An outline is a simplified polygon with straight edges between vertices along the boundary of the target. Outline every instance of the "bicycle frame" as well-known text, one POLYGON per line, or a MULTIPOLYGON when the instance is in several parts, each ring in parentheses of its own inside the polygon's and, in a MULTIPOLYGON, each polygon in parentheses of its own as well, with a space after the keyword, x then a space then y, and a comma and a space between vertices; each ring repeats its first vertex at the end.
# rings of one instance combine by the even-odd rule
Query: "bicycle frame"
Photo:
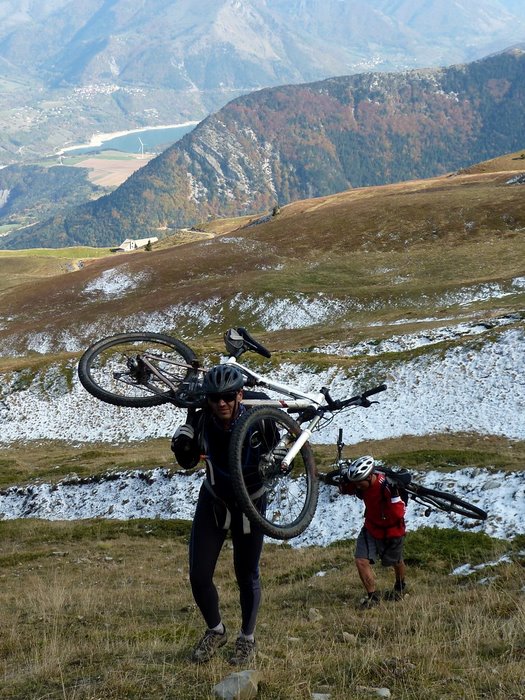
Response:
MULTIPOLYGON (((284 473, 317 428, 326 413, 352 406, 352 401, 359 399, 362 402, 353 404, 365 406, 371 403, 366 403, 366 395, 384 390, 385 386, 366 392, 360 397, 341 402, 332 400, 325 388, 316 393, 305 392, 296 387, 269 379, 242 364, 238 361, 237 356, 232 354, 221 364, 229 364, 237 366, 248 380, 246 386, 255 386, 275 392, 289 398, 285 399, 257 398, 242 398, 242 404, 250 408, 261 407, 273 407, 291 412, 298 412, 310 410, 308 425, 303 429, 290 448, 281 463, 281 467, 284 473)), ((176 393, 177 387, 149 361, 147 353, 141 356, 141 360, 154 375, 176 393)), ((199 366, 197 362, 193 364, 182 364, 163 357, 163 362, 196 371, 202 373, 206 373, 206 368, 199 366)), ((155 360, 155 355, 150 355, 151 359, 155 360)))
MULTIPOLYGON (((315 406, 319 406, 326 402, 324 396, 321 392, 316 394, 304 392, 297 388, 268 379, 238 362, 236 358, 231 356, 222 364, 233 364, 258 387, 268 389, 292 398, 292 402, 278 399, 243 399, 242 403, 248 406, 272 406, 294 410, 300 410, 315 406)), ((175 392, 178 388, 148 360, 148 355, 144 354, 140 357, 144 364, 155 376, 175 392)), ((163 362, 180 367, 192 368, 191 364, 186 366, 163 357, 163 362)), ((192 367, 203 374, 207 368, 199 367, 192 367)))
POLYGON ((295 387, 268 379, 238 362, 235 357, 229 357, 224 364, 233 364, 239 368, 254 384, 262 388, 268 389, 284 395, 296 400, 289 401, 266 399, 243 399, 243 404, 251 406, 263 405, 266 406, 273 406, 290 409, 302 409, 314 406, 319 406, 326 402, 322 393, 314 394, 302 391, 295 387))
MULTIPOLYGON (((299 411, 310 408, 315 409, 316 413, 287 452, 286 456, 282 461, 282 470, 286 471, 303 446, 310 438, 317 427, 328 407, 325 396, 320 392, 316 394, 305 392, 295 387, 269 379, 240 363, 234 356, 230 356, 223 364, 232 364, 240 369, 253 385, 279 393, 293 400, 275 399, 243 399, 242 404, 248 407, 264 406, 299 411), (322 407, 322 412, 316 411, 322 407)), ((142 360, 151 372, 173 390, 177 388, 144 355, 142 360)), ((195 367, 199 372, 206 372, 205 368, 195 367)), ((165 359, 164 361, 170 364, 179 364, 165 359)))
MULTIPOLYGON (((271 406, 291 410, 300 410, 310 408, 320 408, 327 401, 322 393, 315 394, 307 393, 282 383, 269 380, 238 362, 235 357, 229 357, 225 364, 234 364, 259 387, 272 390, 295 399, 291 401, 266 399, 243 399, 242 403, 248 407, 263 406, 271 406)), ((281 463, 281 470, 286 471, 303 446, 309 439, 322 418, 324 411, 320 413, 316 412, 308 425, 301 433, 290 448, 281 463)))
MULTIPOLYGON (((242 400, 243 410, 238 413, 232 431, 228 454, 233 489, 246 516, 267 534, 280 540, 297 536, 310 523, 315 511, 319 489, 319 478, 312 449, 309 443, 312 434, 332 421, 337 412, 359 406, 367 409, 373 402, 369 397, 387 389, 384 383, 352 397, 335 400, 324 386, 313 392, 265 376, 238 362, 245 351, 253 351, 268 359, 272 354, 243 328, 228 330, 224 335, 226 350, 221 361, 222 365, 236 366, 243 377, 244 394, 242 400), (246 475, 254 476, 267 495, 267 510, 262 514, 254 504, 246 475)), ((99 400, 120 407, 145 408, 167 404, 188 411, 188 423, 192 420, 195 411, 206 407, 207 402, 204 387, 204 377, 209 368, 202 366, 192 348, 177 338, 160 333, 139 332, 117 334, 97 341, 84 352, 78 363, 78 376, 85 389, 99 400)))

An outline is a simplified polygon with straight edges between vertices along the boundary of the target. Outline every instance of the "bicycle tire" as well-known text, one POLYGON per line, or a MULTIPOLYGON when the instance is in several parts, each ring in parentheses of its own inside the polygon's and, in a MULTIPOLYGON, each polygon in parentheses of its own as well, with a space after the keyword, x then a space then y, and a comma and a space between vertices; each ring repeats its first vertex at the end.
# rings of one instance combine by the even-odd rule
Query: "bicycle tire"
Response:
POLYGON ((319 479, 328 486, 332 486, 339 487, 341 479, 341 471, 338 467, 338 469, 332 470, 323 474, 319 474, 319 479))
POLYGON ((198 385, 198 372, 191 366, 196 360, 196 356, 192 349, 181 341, 163 334, 139 332, 113 335, 100 340, 88 348, 79 359, 78 376, 81 383, 88 392, 100 400, 113 405, 138 408, 151 407, 170 402, 179 407, 190 408, 202 405, 202 395, 192 392, 198 385), (151 352, 151 362, 178 388, 174 391, 143 366, 140 372, 137 368, 137 358, 147 352, 151 352))
POLYGON ((312 450, 308 442, 302 448, 285 474, 270 456, 276 443, 284 441, 291 443, 303 432, 300 426, 288 413, 273 407, 258 407, 247 411, 239 420, 232 433, 229 457, 232 486, 240 506, 248 519, 268 536, 280 540, 287 540, 298 536, 308 527, 315 513, 319 492, 319 481, 312 450), (260 512, 250 495, 257 487, 265 487, 265 512, 260 512))
POLYGON ((482 509, 452 494, 432 489, 416 484, 410 484, 405 487, 407 492, 413 497, 421 499, 426 504, 448 513, 452 512, 467 518, 482 520, 486 520, 489 514, 482 509))

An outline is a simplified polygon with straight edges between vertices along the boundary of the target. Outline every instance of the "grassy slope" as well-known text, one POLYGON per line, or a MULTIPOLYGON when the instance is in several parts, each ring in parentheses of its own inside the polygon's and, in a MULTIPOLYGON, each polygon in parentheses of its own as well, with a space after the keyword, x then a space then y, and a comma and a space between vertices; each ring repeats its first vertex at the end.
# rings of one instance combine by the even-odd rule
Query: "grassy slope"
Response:
MULTIPOLYGON (((0 489, 15 484, 21 485, 36 481, 54 482, 73 474, 84 477, 97 473, 142 468, 146 469, 158 467, 174 468, 175 464, 166 438, 131 444, 100 443, 73 445, 57 441, 44 441, 34 444, 21 443, 0 448, 0 489)), ((471 466, 492 468, 503 471, 515 471, 521 469, 525 461, 525 441, 510 441, 502 437, 464 434, 453 435, 409 436, 379 441, 357 443, 345 449, 343 457, 370 453, 390 464, 421 469, 453 469, 471 466)), ((335 445, 313 445, 316 463, 321 471, 328 471, 336 456, 335 445)))
MULTIPOLYGON (((296 292, 306 294, 324 293, 330 298, 352 297, 364 307, 341 318, 341 326, 352 325, 352 337, 381 335, 382 329, 370 330, 369 322, 388 322, 402 318, 468 316, 503 312, 516 304, 516 299, 474 303, 467 308, 436 307, 436 301, 445 291, 454 292, 468 285, 508 281, 523 274, 523 231, 525 227, 525 199, 522 185, 505 185, 511 171, 464 174, 387 186, 352 190, 325 198, 297 202, 286 207, 267 223, 234 231, 235 222, 217 223, 218 233, 233 228, 230 236, 173 247, 164 246, 147 254, 104 258, 71 275, 61 275, 0 294, 4 313, 19 318, 0 334, 47 330, 52 306, 53 329, 68 330, 74 317, 87 323, 100 320, 104 315, 123 318, 138 311, 146 313, 212 298, 230 299, 236 294, 267 295, 268 300, 296 292), (122 266, 130 276, 151 270, 150 280, 141 284, 140 293, 129 293, 117 299, 86 302, 81 292, 88 282, 108 268, 122 266)), ((311 328, 260 336, 274 349, 296 349, 334 339, 344 340, 340 328, 322 324, 311 328)), ((222 334, 223 326, 209 326, 208 339, 200 333, 197 342, 215 344, 222 334)), ((260 332, 256 319, 232 314, 225 322, 232 325, 243 323, 260 332)), ((191 334, 195 329, 176 329, 191 334)))
POLYGON ((110 255, 110 249, 83 247, 72 247, 60 249, 32 249, 16 251, 0 251, 0 293, 22 285, 27 285, 31 286, 38 281, 44 282, 50 278, 74 271, 87 262, 110 255))
MULTIPOLYGON (((18 321, 9 331, 31 332, 45 328, 50 316, 66 331, 74 318, 95 319, 108 312, 114 317, 186 300, 253 290, 277 296, 289 290, 357 296, 365 301, 382 295, 396 302, 379 311, 364 310, 348 319, 352 330, 327 326, 260 335, 280 358, 309 356, 292 351, 328 340, 380 336, 389 329, 366 326, 371 321, 426 316, 476 317, 516 310, 519 299, 480 303, 467 309, 435 308, 431 301, 414 311, 407 300, 468 284, 507 280, 523 273, 523 231, 525 219, 523 188, 506 186, 507 168, 495 163, 491 171, 353 192, 292 204, 267 224, 239 231, 237 220, 206 225, 206 230, 246 237, 255 245, 247 250, 213 241, 170 248, 170 241, 152 252, 94 260, 78 272, 63 274, 59 266, 28 266, 34 278, 12 290, 0 284, 3 315, 17 314, 18 321), (87 282, 117 263, 138 274, 146 265, 156 271, 148 295, 86 304, 79 293, 87 282), (262 256, 269 264, 282 265, 281 272, 256 270, 262 256)), ((406 540, 411 594, 404 602, 361 613, 355 609, 362 593, 353 567, 351 543, 296 551, 284 546, 266 546, 262 561, 264 597, 258 630, 261 700, 303 700, 316 691, 329 692, 333 700, 359 696, 361 686, 389 686, 393 697, 414 700, 522 698, 525 623, 523 566, 516 559, 490 570, 485 586, 476 583, 488 570, 464 579, 448 575, 456 564, 487 562, 511 548, 524 548, 523 537, 510 544, 467 533, 417 531, 406 540), (311 608, 317 608, 323 619, 310 621, 311 608)), ((222 656, 201 669, 187 664, 187 656, 203 627, 191 597, 187 575, 187 524, 157 521, 56 523, 29 521, 0 522, 0 551, 2 630, 0 637, 0 695, 7 700, 91 700, 97 696, 110 700, 198 700, 212 697, 211 687, 231 671, 222 656)), ((137 446, 96 445, 76 447, 63 444, 15 445, 0 451, 1 486, 139 466, 171 465, 171 455, 164 439, 137 446)), ((469 464, 514 469, 523 466, 525 444, 467 435, 395 439, 352 447, 402 464, 444 468, 469 464)), ((217 570, 225 618, 233 636, 239 623, 237 595, 227 548, 217 570)), ((3 370, 40 364, 52 358, 3 358, 3 370)), ((220 329, 213 328, 194 343, 205 349, 220 349, 220 329)), ((333 449, 318 447, 316 457, 324 469, 335 455, 333 449)), ((381 588, 390 587, 389 572, 377 571, 381 588)))
MULTIPOLYGON (((523 570, 517 558, 466 578, 449 576, 456 564, 484 562, 524 545, 493 542, 488 537, 450 531, 417 532, 406 540, 410 595, 401 603, 385 603, 375 610, 360 612, 356 608, 362 593, 353 564, 352 543, 340 543, 332 547, 292 550, 285 546, 267 545, 262 556, 263 598, 257 633, 260 651, 256 663, 261 675, 258 699, 263 700, 303 700, 315 692, 330 693, 332 700, 362 697, 361 687, 388 687, 396 699, 418 700, 522 698, 523 691, 524 625, 523 570), (490 582, 476 583, 490 573, 490 582)), ((106 700, 205 700, 213 697, 212 687, 232 671, 226 661, 230 646, 209 664, 196 668, 187 658, 204 626, 190 596, 187 562, 188 524, 157 521, 58 523, 24 521, 0 523, 0 543, 2 631, 0 638, 0 695, 6 700, 92 700, 97 697, 106 700)), ((224 618, 234 639, 239 624, 238 597, 227 547, 216 570, 224 618)), ((392 585, 390 572, 377 571, 379 586, 384 590, 392 585)))

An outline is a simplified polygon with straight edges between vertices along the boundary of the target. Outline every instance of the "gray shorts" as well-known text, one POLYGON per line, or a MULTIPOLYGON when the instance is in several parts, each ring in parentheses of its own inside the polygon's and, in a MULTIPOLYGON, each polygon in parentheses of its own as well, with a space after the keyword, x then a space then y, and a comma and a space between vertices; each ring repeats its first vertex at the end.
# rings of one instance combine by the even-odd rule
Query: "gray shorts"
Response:
POLYGON ((384 539, 376 539, 363 527, 360 532, 356 541, 355 558, 364 559, 368 559, 372 565, 380 559, 382 566, 391 566, 397 564, 403 560, 403 555, 404 537, 399 537, 384 539))

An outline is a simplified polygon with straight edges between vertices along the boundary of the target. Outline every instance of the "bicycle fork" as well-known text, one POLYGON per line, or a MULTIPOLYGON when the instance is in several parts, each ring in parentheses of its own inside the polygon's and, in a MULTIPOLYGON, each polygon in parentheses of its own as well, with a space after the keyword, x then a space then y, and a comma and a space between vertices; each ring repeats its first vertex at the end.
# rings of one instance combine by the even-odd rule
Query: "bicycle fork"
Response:
POLYGON ((322 416, 316 414, 307 427, 304 429, 291 447, 282 461, 280 467, 281 471, 286 472, 289 468, 293 460, 298 454, 303 446, 309 439, 320 421, 322 416))

